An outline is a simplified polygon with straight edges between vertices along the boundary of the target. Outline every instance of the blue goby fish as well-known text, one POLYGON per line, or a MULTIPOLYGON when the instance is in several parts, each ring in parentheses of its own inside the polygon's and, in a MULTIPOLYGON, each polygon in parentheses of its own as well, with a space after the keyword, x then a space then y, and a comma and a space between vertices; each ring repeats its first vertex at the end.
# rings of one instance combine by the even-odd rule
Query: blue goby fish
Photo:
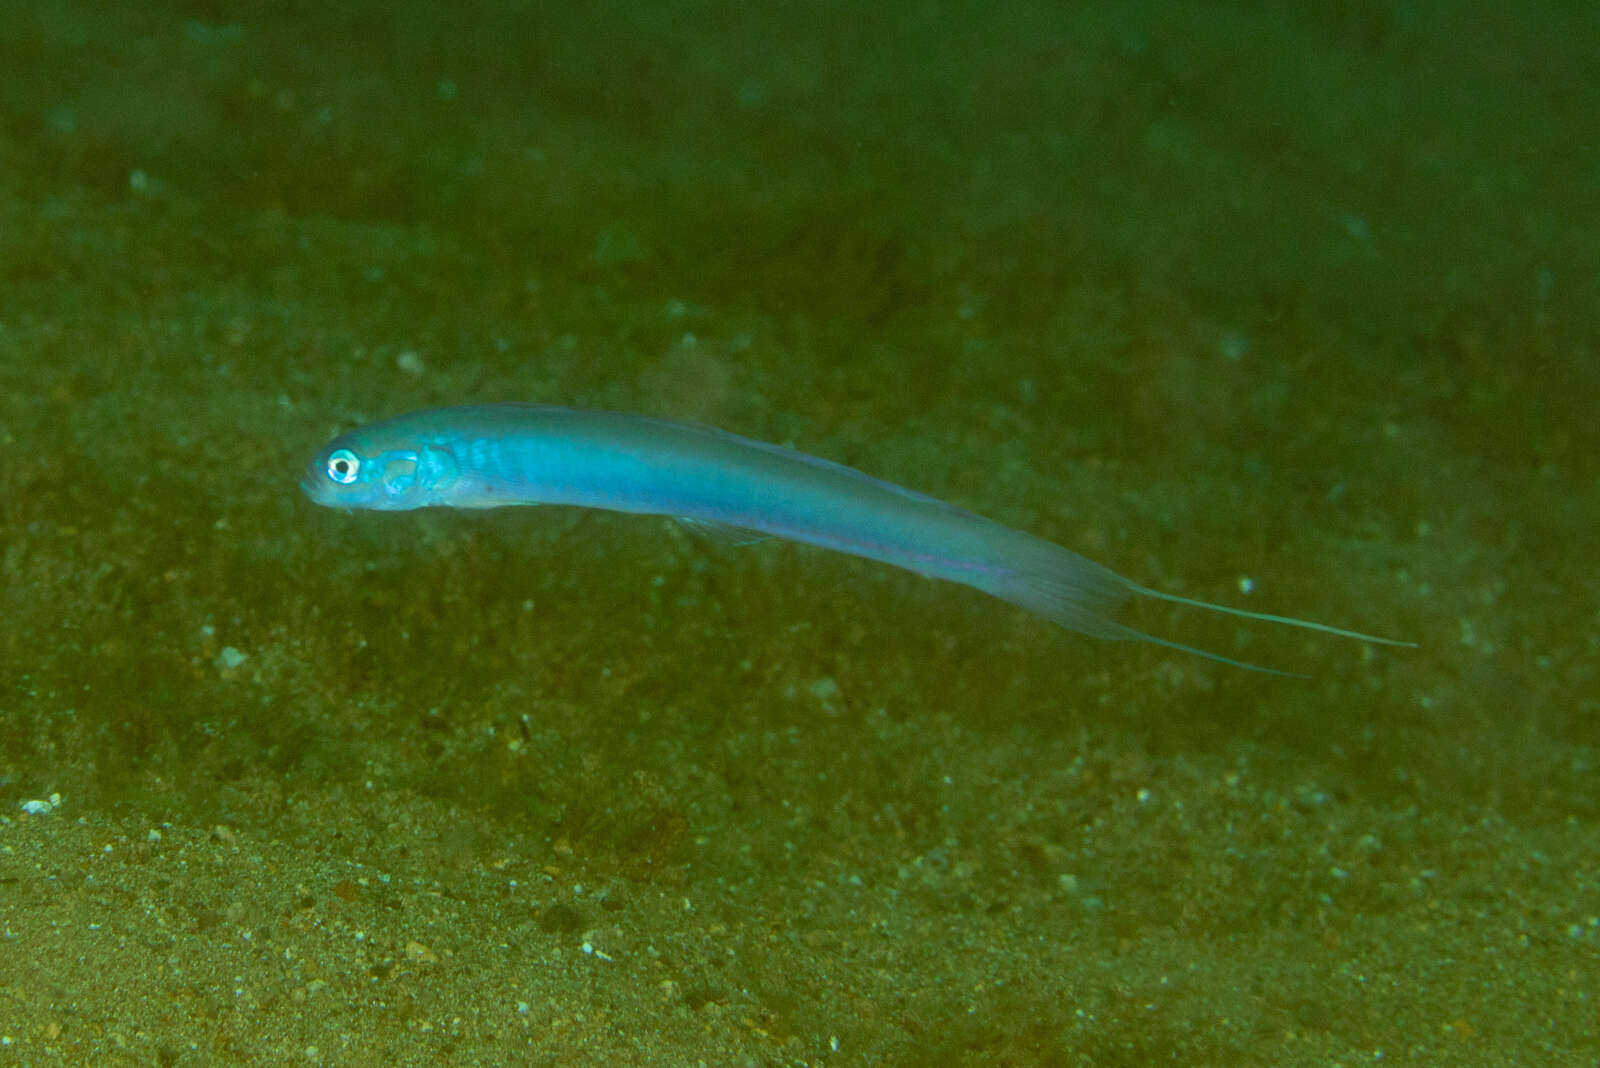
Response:
POLYGON ((1413 645, 1318 623, 1208 603, 1148 589, 1072 551, 933 498, 824 459, 704 426, 627 413, 520 404, 491 404, 419 411, 365 426, 334 438, 310 461, 300 486, 318 504, 341 509, 395 511, 437 506, 465 509, 552 504, 675 517, 693 526, 784 538, 887 563, 926 576, 970 586, 1088 636, 1148 642, 1250 670, 1289 674, 1144 633, 1115 620, 1119 608, 1137 596, 1384 645, 1413 645))

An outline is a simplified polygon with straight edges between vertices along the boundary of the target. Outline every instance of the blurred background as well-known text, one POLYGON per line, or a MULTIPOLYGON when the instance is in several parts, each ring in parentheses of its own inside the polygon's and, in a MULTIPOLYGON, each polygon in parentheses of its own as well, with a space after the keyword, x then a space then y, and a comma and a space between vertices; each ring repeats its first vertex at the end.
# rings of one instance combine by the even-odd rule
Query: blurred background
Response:
POLYGON ((1600 273, 1595 9, 1551 1, 1497 11, 1444 3, 1130 4, 353 3, 10 3, 0 10, 0 836, 1 1038, 27 1060, 509 1062, 822 1064, 1501 1063, 1584 1059, 1596 1050, 1597 820, 1597 424, 1600 273), (664 522, 553 509, 349 516, 314 508, 295 488, 303 463, 339 429, 419 407, 508 400, 624 409, 703 422, 840 461, 1061 543, 1155 589, 1417 641, 1397 651, 1147 604, 1128 621, 1164 636, 1312 677, 1268 679, 1157 648, 1086 640, 969 591, 802 547, 709 545, 664 522))

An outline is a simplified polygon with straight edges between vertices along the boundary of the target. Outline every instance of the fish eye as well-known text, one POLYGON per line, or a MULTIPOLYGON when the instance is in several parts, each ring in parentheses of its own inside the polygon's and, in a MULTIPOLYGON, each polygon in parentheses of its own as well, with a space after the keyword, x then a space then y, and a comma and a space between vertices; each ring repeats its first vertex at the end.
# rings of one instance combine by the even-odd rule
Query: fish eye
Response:
POLYGON ((325 473, 330 480, 343 485, 353 483, 358 477, 361 464, 360 458, 352 451, 342 447, 330 454, 326 462, 325 473))

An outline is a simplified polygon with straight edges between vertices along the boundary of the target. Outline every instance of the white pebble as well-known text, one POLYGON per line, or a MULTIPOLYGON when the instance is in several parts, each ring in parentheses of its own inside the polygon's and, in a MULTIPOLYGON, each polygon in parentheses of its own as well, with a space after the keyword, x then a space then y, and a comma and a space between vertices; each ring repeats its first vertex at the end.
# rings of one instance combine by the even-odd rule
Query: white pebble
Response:
POLYGON ((31 815, 43 815, 51 813, 61 806, 61 798, 60 793, 52 793, 48 799, 32 799, 19 803, 22 811, 31 815))

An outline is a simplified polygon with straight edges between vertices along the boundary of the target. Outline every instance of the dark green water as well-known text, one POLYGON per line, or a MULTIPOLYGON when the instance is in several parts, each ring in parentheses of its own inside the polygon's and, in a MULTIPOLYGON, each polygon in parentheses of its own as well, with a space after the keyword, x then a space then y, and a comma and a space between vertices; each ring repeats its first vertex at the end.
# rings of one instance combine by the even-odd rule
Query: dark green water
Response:
POLYGON ((1555 1, 1469 15, 1456 4, 1223 6, 901 3, 871 5, 10 3, 0 15, 0 1063, 1252 1065, 1590 1063, 1600 1048, 1600 861, 1597 507, 1600 277, 1595 13, 1555 1), (1085 640, 969 591, 801 547, 708 545, 663 522, 556 510, 346 516, 312 507, 295 488, 303 462, 337 429, 417 407, 505 400, 611 407, 698 420, 845 462, 1060 542, 1158 589, 1415 640, 1398 651, 1146 605, 1131 623, 1311 680, 1268 679, 1154 648, 1085 640))

